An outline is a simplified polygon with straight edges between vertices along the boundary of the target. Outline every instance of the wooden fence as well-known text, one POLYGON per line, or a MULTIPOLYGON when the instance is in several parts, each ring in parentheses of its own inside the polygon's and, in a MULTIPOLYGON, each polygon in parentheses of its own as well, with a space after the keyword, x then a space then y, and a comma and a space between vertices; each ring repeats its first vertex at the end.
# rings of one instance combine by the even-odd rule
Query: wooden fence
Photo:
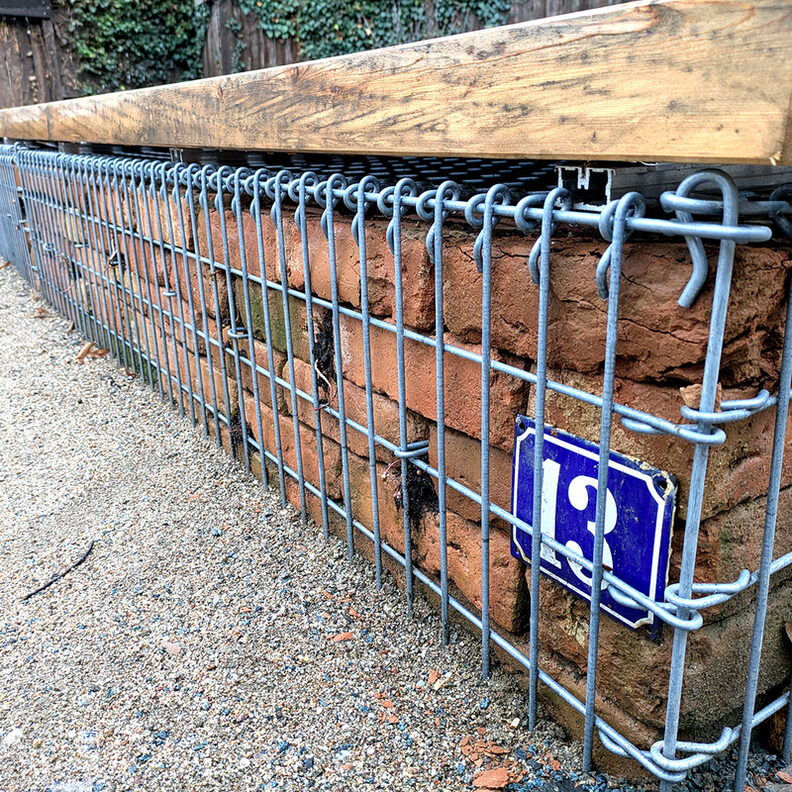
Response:
POLYGON ((78 67, 68 46, 69 6, 54 6, 51 19, 29 19, 18 17, 0 17, 0 107, 6 107, 58 100, 77 95, 78 91, 78 67))

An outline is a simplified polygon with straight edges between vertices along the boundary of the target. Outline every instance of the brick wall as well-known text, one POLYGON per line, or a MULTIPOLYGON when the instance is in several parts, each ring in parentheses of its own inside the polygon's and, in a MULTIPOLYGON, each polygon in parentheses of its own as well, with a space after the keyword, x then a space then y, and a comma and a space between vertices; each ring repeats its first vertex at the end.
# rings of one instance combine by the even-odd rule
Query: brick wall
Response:
MULTIPOLYGON (((270 290, 267 297, 273 353, 269 361, 261 287, 236 275, 185 262, 168 247, 124 243, 125 267, 107 267, 112 240, 98 244, 99 271, 88 278, 99 311, 100 274, 130 290, 105 288, 108 322, 113 329, 139 322, 141 343, 164 370, 166 349, 171 370, 224 416, 220 441, 241 459, 245 434, 275 454, 275 422, 269 379, 248 361, 289 382, 288 339, 292 343, 294 386, 312 394, 309 333, 322 356, 317 375, 321 403, 335 409, 342 386, 348 419, 366 425, 362 322, 340 315, 341 382, 336 382, 333 332, 328 309, 314 304, 314 325, 309 328, 304 300, 289 296, 289 332, 280 291, 270 290), (254 345, 229 335, 233 309, 235 322, 253 330, 254 345), (192 325, 209 330, 209 340, 194 337, 192 325)), ((706 352, 713 277, 693 307, 683 311, 676 302, 691 272, 685 243, 642 239, 626 243, 616 379, 616 401, 679 422, 679 408, 693 399, 706 352)), ((767 410, 750 419, 726 426, 727 443, 712 450, 704 499, 696 581, 724 583, 758 567, 775 411, 767 410)), ((775 391, 790 254, 769 246, 738 249, 725 341, 721 381, 723 400, 755 395, 760 386, 775 391)), ((606 244, 592 233, 560 231, 552 246, 549 340, 550 378, 595 393, 600 393, 607 304, 597 296, 593 272, 606 244)), ((701 740, 713 735, 713 724, 739 721, 753 613, 752 590, 704 614, 705 625, 690 636, 680 731, 701 740)), ((654 641, 646 628, 634 632, 607 617, 601 623, 598 712, 643 746, 657 739, 663 728, 672 634, 667 628, 654 641)), ((492 358, 532 371, 536 352, 537 291, 527 274, 530 239, 498 229, 493 252, 492 358)), ((545 578, 541 584, 540 660, 542 668, 584 699, 589 605, 545 578)), ((445 354, 446 456, 448 476, 480 492, 480 365, 449 353, 445 354)), ((474 353, 481 350, 481 279, 473 260, 473 233, 450 222, 445 233, 445 341, 474 353)), ((495 627, 528 654, 528 569, 510 555, 508 526, 495 518, 491 540, 491 614, 495 627)), ((534 389, 521 380, 497 371, 492 376, 490 484, 493 502, 509 510, 514 415, 534 411, 534 389)), ((480 507, 448 487, 448 562, 452 593, 474 608, 481 605, 480 507)), ((647 436, 628 431, 616 421, 612 448, 676 475, 679 486, 670 580, 678 577, 693 446, 670 436, 647 436)), ((435 348, 405 339, 407 441, 429 441, 429 464, 437 464, 435 348)), ((187 201, 146 212, 137 198, 134 206, 115 209, 127 228, 173 241, 225 264, 220 212, 199 215, 198 234, 181 240, 179 214, 189 218, 187 201)), ((338 420, 301 397, 297 399, 298 432, 306 481, 319 487, 316 422, 321 421, 327 496, 343 504, 342 454, 338 420)), ((431 337, 434 332, 434 274, 425 249, 425 225, 404 219, 404 324, 431 337)), ((371 360, 375 432, 391 443, 399 444, 396 334, 371 326, 371 360)), ((759 689, 776 692, 790 674, 789 654, 782 637, 792 602, 792 581, 774 578, 759 689)), ((370 315, 395 321, 393 260, 385 238, 386 220, 366 221, 370 315)), ((386 447, 376 446, 377 498, 382 538, 401 552, 404 546, 399 467, 386 447)), ((415 486, 413 561, 429 574, 439 575, 436 482, 415 486)), ((372 502, 367 437, 351 427, 347 429, 352 514, 371 527, 372 502)), ((343 306, 361 307, 360 268, 349 217, 337 216, 335 230, 339 296, 343 306)), ((599 434, 599 411, 571 398, 548 392, 547 423, 595 442, 599 434)), ((318 213, 309 213, 307 223, 313 295, 331 300, 330 265, 318 213)), ((290 389, 278 382, 275 393, 284 463, 296 470, 297 454, 290 389)), ((289 214, 284 233, 285 270, 290 288, 304 289, 302 239, 289 214)), ((784 465, 776 555, 792 550, 792 457, 784 465)), ((281 283, 277 234, 267 212, 261 214, 267 279, 281 283)), ((261 275, 254 219, 245 211, 241 230, 249 275, 261 275)), ((233 270, 242 270, 238 224, 227 207, 228 263, 233 270)), ((550 695, 547 702, 573 731, 581 725, 550 695)), ((308 514, 321 523, 320 499, 307 493, 308 514)), ((299 487, 287 477, 286 495, 299 507, 299 487)), ((261 476, 261 456, 251 447, 250 467, 261 476)), ((331 511, 331 529, 344 535, 344 521, 331 511)), ((276 467, 267 459, 270 482, 277 482, 276 467)), ((201 399, 193 398, 197 417, 203 421, 201 399)), ((69 239, 86 231, 69 227, 69 239)))

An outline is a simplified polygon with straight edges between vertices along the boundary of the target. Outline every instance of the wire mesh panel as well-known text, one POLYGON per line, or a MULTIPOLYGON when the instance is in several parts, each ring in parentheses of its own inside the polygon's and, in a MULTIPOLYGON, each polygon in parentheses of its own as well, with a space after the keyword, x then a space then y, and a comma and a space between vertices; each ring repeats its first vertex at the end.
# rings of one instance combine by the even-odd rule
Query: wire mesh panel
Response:
MULTIPOLYGON (((792 352, 787 336, 789 255, 782 248, 750 248, 771 238, 770 215, 789 236, 789 191, 782 187, 768 203, 742 203, 732 180, 720 171, 695 172, 660 202, 673 217, 647 217, 642 196, 632 192, 600 211, 576 211, 565 188, 514 194, 502 183, 467 198, 453 180, 421 191, 409 177, 381 185, 374 176, 331 175, 49 152, 0 147, 0 252, 59 312, 253 472, 322 529, 371 557, 380 584, 385 570, 403 569, 407 611, 411 611, 417 580, 439 604, 444 642, 455 617, 481 632, 482 674, 488 676, 493 646, 503 659, 527 670, 529 726, 534 728, 541 692, 582 718, 586 770, 597 747, 636 761, 669 788, 689 771, 739 743, 736 789, 743 789, 751 730, 788 705, 789 661, 761 658, 766 623, 784 610, 792 548, 787 531, 778 533, 784 554, 774 556, 777 517, 787 514, 792 471, 784 463, 792 352), (627 525, 626 548, 638 532, 649 532, 653 587, 628 575, 615 536, 627 525), (658 506, 650 519, 619 481, 641 480, 658 506), (563 510, 580 518, 584 538, 565 539, 563 510), (696 198, 701 186, 718 189, 721 200, 696 198)), ((792 736, 787 729, 783 755, 789 758, 792 736)))

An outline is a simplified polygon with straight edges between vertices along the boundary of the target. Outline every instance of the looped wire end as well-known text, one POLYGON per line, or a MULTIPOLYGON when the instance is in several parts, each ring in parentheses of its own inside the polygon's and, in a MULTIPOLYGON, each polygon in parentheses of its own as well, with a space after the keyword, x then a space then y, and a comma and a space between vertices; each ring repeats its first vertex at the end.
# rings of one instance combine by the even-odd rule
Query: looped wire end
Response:
POLYGON ((365 212, 374 203, 366 198, 366 190, 376 193, 379 191, 379 181, 372 175, 367 175, 356 184, 352 185, 345 191, 344 198, 345 203, 348 207, 356 212, 352 222, 352 234, 356 245, 360 248, 361 238, 364 231, 365 212))
POLYGON ((505 205, 509 203, 510 195, 509 188, 503 184, 496 184, 491 187, 485 195, 477 195, 469 202, 465 212, 465 218, 472 227, 480 227, 481 229, 474 244, 473 254, 478 272, 483 272, 483 248, 486 237, 498 223, 500 219, 494 212, 494 205, 505 205), (483 204, 483 210, 481 218, 477 217, 478 207, 483 204))
POLYGON ((294 215, 295 224, 299 227, 301 227, 306 218, 306 206, 310 197, 310 192, 315 191, 320 181, 318 176, 313 171, 306 171, 297 179, 291 181, 288 186, 288 195, 297 205, 294 215))
POLYGON ((332 174, 327 180, 317 185, 315 189, 315 198, 318 204, 324 208, 322 214, 320 223, 322 231, 325 237, 329 239, 330 233, 330 218, 333 208, 338 204, 340 197, 335 195, 335 191, 345 189, 347 184, 345 178, 340 174, 332 174))
POLYGON ((378 202, 378 207, 383 214, 392 218, 389 223, 386 232, 386 240, 391 252, 395 254, 395 234, 397 225, 408 210, 408 206, 402 202, 404 197, 415 197, 417 193, 417 185, 411 178, 403 178, 398 181, 395 186, 383 191, 378 202))
POLYGON ((629 232, 626 226, 627 217, 642 217, 646 207, 643 197, 638 192, 630 192, 608 205, 600 217, 600 231, 604 238, 611 242, 601 258, 596 270, 596 280, 599 296, 603 299, 607 299, 609 294, 608 281, 608 276, 615 250, 620 256, 624 242, 629 236, 629 232))
MULTIPOLYGON (((546 195, 543 203, 542 228, 540 236, 534 243, 530 252, 528 264, 533 283, 540 284, 539 257, 544 243, 549 256, 549 240, 556 226, 553 220, 553 212, 557 202, 561 210, 569 210, 572 205, 571 195, 566 188, 557 187, 546 195)), ((521 206, 527 199, 523 199, 517 206, 517 216, 523 216, 524 210, 521 206)))
POLYGON ((450 212, 446 207, 446 201, 457 201, 461 193, 460 187, 453 181, 448 180, 441 183, 437 190, 424 192, 419 196, 416 208, 417 214, 423 219, 433 221, 426 235, 426 248, 430 262, 435 265, 435 239, 437 234, 441 232, 442 224, 448 217, 450 212), (434 206, 430 210, 429 205, 430 200, 434 200, 434 206))
MULTIPOLYGON (((677 198, 688 199, 695 188, 705 183, 710 183, 719 188, 723 199, 722 225, 737 226, 739 217, 739 196, 735 182, 727 173, 716 169, 706 169, 690 175, 682 181, 675 192, 666 192, 661 195, 660 202, 663 208, 669 212, 674 211, 678 220, 684 223, 693 223, 692 213, 683 209, 676 202, 677 198)), ((690 308, 706 282, 709 267, 703 243, 699 236, 685 236, 691 256, 693 267, 693 273, 678 301, 679 305, 684 308, 690 308)), ((732 243, 727 240, 721 240, 721 248, 732 243)), ((703 201, 702 209, 710 203, 703 201)), ((689 200, 684 205, 689 207, 689 200)))

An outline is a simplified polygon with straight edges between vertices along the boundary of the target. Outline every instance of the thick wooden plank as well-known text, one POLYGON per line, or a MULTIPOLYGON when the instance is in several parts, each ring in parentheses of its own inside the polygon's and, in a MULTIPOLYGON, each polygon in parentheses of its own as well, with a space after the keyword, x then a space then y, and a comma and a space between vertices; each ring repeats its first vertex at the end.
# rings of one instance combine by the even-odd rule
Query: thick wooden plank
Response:
POLYGON ((785 0, 667 0, 632 3, 380 50, 247 73, 0 112, 0 134, 8 137, 138 145, 384 154, 792 164, 788 127, 792 92, 792 6, 785 0))

